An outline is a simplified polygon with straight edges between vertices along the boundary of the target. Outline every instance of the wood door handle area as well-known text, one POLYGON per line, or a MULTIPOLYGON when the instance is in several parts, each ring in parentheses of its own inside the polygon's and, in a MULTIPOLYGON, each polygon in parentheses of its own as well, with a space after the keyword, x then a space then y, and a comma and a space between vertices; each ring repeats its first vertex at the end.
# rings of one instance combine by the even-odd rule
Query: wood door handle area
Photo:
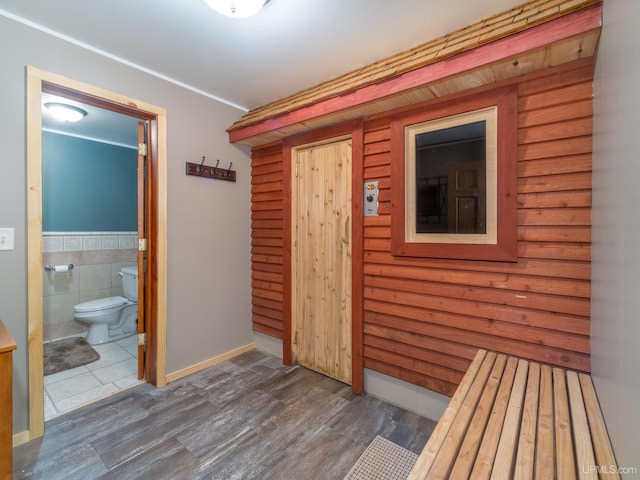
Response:
POLYGON ((350 218, 347 214, 343 219, 341 231, 341 240, 343 244, 349 244, 349 228, 350 218))

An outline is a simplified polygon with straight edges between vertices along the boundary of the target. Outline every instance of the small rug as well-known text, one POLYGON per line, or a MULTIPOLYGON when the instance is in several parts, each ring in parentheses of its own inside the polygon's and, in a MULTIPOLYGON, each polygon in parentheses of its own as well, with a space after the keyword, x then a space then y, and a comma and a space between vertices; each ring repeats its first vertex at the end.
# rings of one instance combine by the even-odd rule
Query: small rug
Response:
POLYGON ((347 475, 344 480, 406 480, 418 457, 418 455, 378 435, 363 453, 347 475))
POLYGON ((82 337, 72 337, 44 343, 43 347, 44 367, 44 376, 49 375, 91 363, 98 360, 100 356, 86 340, 82 337))

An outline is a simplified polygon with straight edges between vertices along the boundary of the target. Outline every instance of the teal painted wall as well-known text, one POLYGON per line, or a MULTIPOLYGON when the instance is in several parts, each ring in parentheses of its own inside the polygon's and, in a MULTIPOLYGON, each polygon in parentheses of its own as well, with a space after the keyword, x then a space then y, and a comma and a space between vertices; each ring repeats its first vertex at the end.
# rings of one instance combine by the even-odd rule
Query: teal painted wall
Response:
POLYGON ((132 149, 43 131, 43 232, 137 231, 137 151, 132 149))

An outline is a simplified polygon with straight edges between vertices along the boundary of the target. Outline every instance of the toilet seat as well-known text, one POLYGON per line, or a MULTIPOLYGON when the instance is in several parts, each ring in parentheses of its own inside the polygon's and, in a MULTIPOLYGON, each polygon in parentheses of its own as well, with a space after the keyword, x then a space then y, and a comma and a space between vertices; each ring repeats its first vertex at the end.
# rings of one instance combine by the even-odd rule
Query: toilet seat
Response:
POLYGON ((79 313, 86 313, 99 311, 104 310, 111 308, 115 308, 131 303, 129 300, 124 297, 118 296, 114 296, 85 302, 79 304, 74 307, 74 312, 79 313))

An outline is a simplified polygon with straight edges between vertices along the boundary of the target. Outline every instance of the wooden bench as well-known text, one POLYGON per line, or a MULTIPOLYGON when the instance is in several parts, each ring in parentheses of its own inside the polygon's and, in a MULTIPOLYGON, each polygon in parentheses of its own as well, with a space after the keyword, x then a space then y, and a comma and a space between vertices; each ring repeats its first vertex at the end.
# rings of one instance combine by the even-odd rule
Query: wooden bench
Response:
POLYGON ((409 475, 409 480, 430 479, 471 479, 476 480, 492 478, 511 479, 576 479, 620 478, 612 449, 590 376, 501 354, 479 350, 409 475))

